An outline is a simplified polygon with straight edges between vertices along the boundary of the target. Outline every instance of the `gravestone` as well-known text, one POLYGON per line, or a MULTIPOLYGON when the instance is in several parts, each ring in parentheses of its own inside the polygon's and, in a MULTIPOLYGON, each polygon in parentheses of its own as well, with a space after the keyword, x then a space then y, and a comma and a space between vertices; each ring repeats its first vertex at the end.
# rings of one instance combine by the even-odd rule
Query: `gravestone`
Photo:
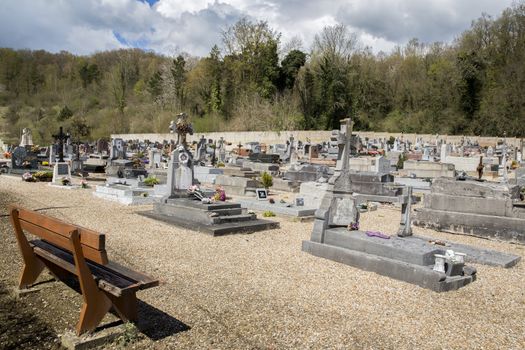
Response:
POLYGON ((323 177, 328 179, 333 174, 328 166, 320 165, 316 165, 306 164, 301 166, 297 166, 289 170, 284 173, 283 178, 289 180, 299 182, 307 182, 316 181, 323 177))
POLYGON ((111 143, 110 154, 110 160, 123 159, 127 159, 126 152, 126 144, 123 139, 119 138, 114 138, 116 139, 112 139, 111 143))
POLYGON ((464 180, 437 178, 432 183, 430 194, 425 195, 423 208, 417 208, 413 224, 442 231, 521 243, 525 243, 525 208, 519 202, 519 187, 505 183, 483 182, 468 178, 464 180))
POLYGON ((162 152, 155 148, 153 148, 149 150, 148 158, 149 160, 149 164, 148 164, 150 169, 155 169, 160 168, 160 164, 162 159, 162 152))
MULTIPOLYGON (((212 202, 208 195, 205 191, 197 190, 193 187, 194 182, 193 161, 191 154, 187 149, 186 140, 186 134, 191 128, 184 114, 180 114, 175 128, 169 127, 177 132, 179 141, 176 149, 172 152, 170 162, 168 174, 168 187, 170 194, 154 205, 154 210, 138 213, 144 216, 179 226, 211 234, 215 236, 232 233, 243 232, 253 232, 278 227, 278 223, 264 220, 258 220, 255 214, 247 213, 238 203, 224 202, 212 202), (192 186, 193 194, 187 190, 192 186)), ((176 124, 172 121, 171 126, 176 124)))
POLYGON ((202 163, 206 161, 206 145, 207 141, 204 136, 203 134, 197 145, 194 158, 197 163, 202 163))
POLYGON ((105 139, 98 139, 96 143, 96 152, 100 154, 107 155, 109 150, 109 145, 107 140, 105 139))
POLYGON ((18 172, 28 170, 34 170, 38 169, 38 159, 36 154, 32 152, 31 147, 27 147, 17 146, 13 151, 11 157, 11 171, 18 172))
POLYGON ((68 140, 70 137, 68 133, 66 134, 63 133, 63 129, 61 126, 59 129, 59 133, 55 135, 52 135, 58 143, 57 147, 58 149, 58 155, 59 159, 54 166, 52 182, 54 184, 60 184, 64 178, 70 181, 71 179, 71 171, 70 167, 68 163, 64 161, 64 141, 68 140))
POLYGON ((516 169, 516 181, 517 185, 523 188, 524 186, 525 188, 525 167, 521 167, 516 169))
POLYGON ((448 145, 446 144, 442 144, 441 147, 440 156, 440 160, 442 163, 446 162, 446 160, 448 153, 448 145))
POLYGON ((68 163, 64 162, 57 162, 54 167, 52 183, 55 184, 62 184, 62 179, 66 179, 70 181, 71 179, 71 169, 68 163))
POLYGON ((279 163, 280 155, 278 154, 258 153, 251 153, 249 156, 249 160, 253 162, 257 162, 270 164, 274 164, 279 163))
POLYGON ((191 154, 184 145, 179 145, 178 148, 173 151, 171 155, 168 167, 168 179, 167 184, 170 191, 170 198, 186 197, 186 191, 194 184, 193 161, 191 154))
POLYGON ((225 148, 224 141, 223 137, 221 136, 218 142, 219 158, 219 162, 226 163, 226 152, 225 148))
POLYGON ((22 147, 33 146, 32 135, 32 133, 30 129, 28 128, 24 128, 23 131, 21 138, 20 145, 18 145, 22 147))
MULTIPOLYGON (((440 272, 433 270, 435 255, 443 251, 425 241, 408 240, 411 237, 402 237, 390 236, 380 232, 368 231, 364 232, 359 230, 359 212, 356 207, 356 200, 351 193, 351 183, 347 153, 350 151, 352 124, 349 118, 346 123, 345 146, 343 150, 341 171, 330 179, 328 189, 321 202, 321 206, 315 213, 315 221, 310 240, 302 242, 302 250, 316 256, 343 263, 414 284, 439 292, 457 289, 476 280, 476 270, 447 259, 448 267, 455 267, 449 271, 444 270, 440 272)), ((403 236, 410 236, 410 190, 408 190, 406 204, 398 235, 403 236)))

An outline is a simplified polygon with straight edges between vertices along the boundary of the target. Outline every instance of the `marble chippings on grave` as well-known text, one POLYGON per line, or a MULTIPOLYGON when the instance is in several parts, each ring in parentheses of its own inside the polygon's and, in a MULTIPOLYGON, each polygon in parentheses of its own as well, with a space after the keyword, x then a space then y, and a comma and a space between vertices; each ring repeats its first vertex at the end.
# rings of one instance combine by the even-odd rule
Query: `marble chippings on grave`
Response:
POLYGON ((242 232, 254 232, 279 227, 277 222, 257 219, 256 215, 248 212, 237 203, 213 200, 209 197, 214 197, 214 191, 208 191, 195 185, 194 168, 194 160, 192 155, 188 150, 186 142, 186 135, 192 128, 185 114, 180 114, 176 123, 172 121, 170 129, 177 131, 178 141, 176 148, 172 153, 168 170, 168 186, 169 194, 162 198, 161 202, 155 203, 152 211, 141 212, 140 214, 150 218, 190 229, 207 233, 214 236, 242 232))

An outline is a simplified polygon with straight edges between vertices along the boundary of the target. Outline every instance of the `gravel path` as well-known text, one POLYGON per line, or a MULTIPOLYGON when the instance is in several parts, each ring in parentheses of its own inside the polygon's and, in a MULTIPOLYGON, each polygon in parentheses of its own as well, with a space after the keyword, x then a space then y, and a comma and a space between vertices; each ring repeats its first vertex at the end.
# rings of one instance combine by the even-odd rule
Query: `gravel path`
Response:
MULTIPOLYGON (((478 270, 478 280, 460 290, 446 293, 437 293, 406 283, 312 256, 301 251, 301 241, 310 238, 312 222, 301 223, 279 218, 282 228, 253 234, 215 237, 169 226, 135 214, 138 210, 147 210, 149 206, 127 207, 93 197, 90 190, 61 190, 39 183, 27 183, 5 176, 0 176, 0 215, 6 214, 5 192, 19 203, 32 208, 61 207, 44 211, 48 214, 107 234, 107 247, 110 258, 161 279, 163 285, 139 293, 139 297, 145 304, 141 306, 142 327, 147 328, 141 340, 134 344, 135 348, 225 349, 284 348, 346 349, 525 349, 525 261, 510 269, 474 265, 478 270)), ((362 228, 395 234, 400 220, 400 210, 386 206, 362 216, 362 228)), ((525 246, 441 233, 415 227, 415 233, 442 239, 448 239, 525 256, 525 246)), ((1 254, 9 254, 19 259, 6 218, 0 220, 2 231, 0 237, 8 242, 0 247, 1 254)), ((7 261, 13 271, 4 271, 14 286, 19 261, 7 261)), ((78 309, 72 308, 72 320, 76 320, 78 309)), ((46 310, 52 315, 53 303, 46 310)))

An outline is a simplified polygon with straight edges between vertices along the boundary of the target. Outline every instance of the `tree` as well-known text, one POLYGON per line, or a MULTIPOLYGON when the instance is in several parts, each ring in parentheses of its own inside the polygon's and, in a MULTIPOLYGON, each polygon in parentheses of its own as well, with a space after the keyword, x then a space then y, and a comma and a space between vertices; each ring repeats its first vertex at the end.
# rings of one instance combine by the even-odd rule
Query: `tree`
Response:
POLYGON ((161 72, 157 70, 148 80, 146 89, 151 96, 154 101, 156 102, 162 94, 163 92, 163 82, 161 72))
POLYGON ((59 112, 57 116, 58 121, 64 121, 69 119, 69 118, 73 116, 73 112, 71 111, 67 105, 65 105, 59 112))
POLYGON ((278 48, 280 35, 272 30, 265 21, 251 22, 247 18, 243 18, 223 32, 223 43, 228 57, 225 57, 225 64, 235 76, 239 84, 240 90, 244 93, 256 93, 265 98, 270 99, 276 91, 276 87, 279 77, 279 63, 278 48))
POLYGON ((298 73, 300 68, 306 63, 306 54, 301 51, 297 50, 291 50, 286 56, 281 63, 280 78, 280 90, 288 89, 292 89, 294 85, 296 77, 298 73))

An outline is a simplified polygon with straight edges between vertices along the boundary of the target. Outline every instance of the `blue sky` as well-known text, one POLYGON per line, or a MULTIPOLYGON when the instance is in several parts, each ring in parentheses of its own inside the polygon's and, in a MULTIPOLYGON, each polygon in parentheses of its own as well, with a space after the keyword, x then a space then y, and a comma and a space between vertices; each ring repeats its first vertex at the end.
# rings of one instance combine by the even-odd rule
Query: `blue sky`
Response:
POLYGON ((470 27, 471 22, 485 13, 496 17, 504 9, 512 4, 512 0, 282 0, 125 0, 2 0, 2 10, 0 14, 0 47, 9 47, 17 49, 43 49, 54 52, 65 50, 78 54, 88 54, 99 51, 128 47, 137 47, 169 55, 174 55, 183 52, 199 56, 207 55, 214 44, 221 45, 221 32, 243 17, 253 20, 265 20, 274 29, 282 34, 280 42, 284 45, 291 41, 302 43, 301 48, 307 52, 315 35, 325 26, 343 23, 356 34, 362 46, 369 46, 375 52, 392 50, 396 45, 403 45, 415 37, 424 42, 450 42, 462 32, 470 27))

